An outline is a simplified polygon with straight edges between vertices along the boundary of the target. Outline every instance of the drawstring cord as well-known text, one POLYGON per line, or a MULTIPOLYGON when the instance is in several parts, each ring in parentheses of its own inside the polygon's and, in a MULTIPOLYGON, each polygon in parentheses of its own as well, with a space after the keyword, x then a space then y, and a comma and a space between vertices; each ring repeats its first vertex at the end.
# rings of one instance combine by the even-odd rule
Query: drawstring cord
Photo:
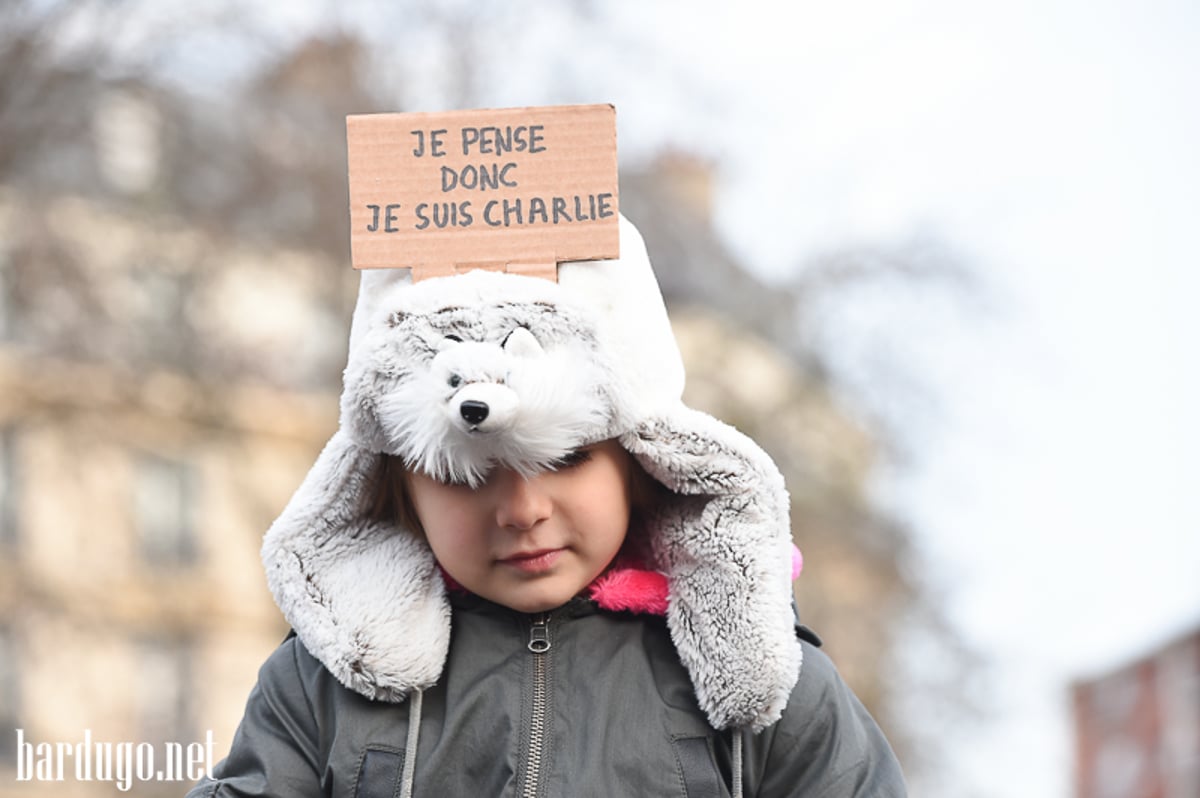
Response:
POLYGON ((734 731, 732 742, 732 798, 743 798, 742 770, 742 731, 738 729, 734 731))
POLYGON ((422 708, 423 691, 417 688, 411 696, 408 723, 407 737, 401 787, 400 798, 411 798, 413 789, 418 739, 422 708))

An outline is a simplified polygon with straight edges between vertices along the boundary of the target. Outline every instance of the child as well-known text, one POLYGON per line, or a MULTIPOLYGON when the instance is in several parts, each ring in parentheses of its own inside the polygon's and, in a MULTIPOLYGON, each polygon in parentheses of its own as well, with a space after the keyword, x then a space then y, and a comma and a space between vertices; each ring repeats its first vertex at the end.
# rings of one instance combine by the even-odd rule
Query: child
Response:
POLYGON ((794 617, 791 594, 792 553, 787 495, 776 467, 762 450, 735 430, 682 404, 683 367, 640 235, 622 219, 619 260, 560 264, 559 282, 480 270, 413 283, 401 269, 364 272, 352 326, 339 429, 263 543, 269 586, 295 633, 265 663, 229 755, 190 796, 814 796, 903 796, 900 767, 876 725, 794 617))

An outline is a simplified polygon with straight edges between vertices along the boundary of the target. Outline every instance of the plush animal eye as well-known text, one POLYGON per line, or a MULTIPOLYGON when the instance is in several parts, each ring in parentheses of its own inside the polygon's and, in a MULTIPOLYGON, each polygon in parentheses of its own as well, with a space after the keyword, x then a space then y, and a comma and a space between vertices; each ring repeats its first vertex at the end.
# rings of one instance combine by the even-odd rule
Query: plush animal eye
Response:
POLYGON ((459 387, 462 383, 462 379, 458 374, 453 374, 448 378, 448 383, 451 388, 455 388, 459 387))
POLYGON ((460 343, 464 340, 460 336, 452 334, 449 334, 443 337, 445 341, 450 341, 460 343))

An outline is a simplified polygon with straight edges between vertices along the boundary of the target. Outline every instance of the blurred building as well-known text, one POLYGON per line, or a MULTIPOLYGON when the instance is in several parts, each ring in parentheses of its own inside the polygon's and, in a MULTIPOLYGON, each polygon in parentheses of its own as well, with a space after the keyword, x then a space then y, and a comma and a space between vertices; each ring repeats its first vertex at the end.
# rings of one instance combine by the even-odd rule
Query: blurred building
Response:
MULTIPOLYGON (((0 727, 0 779, 7 795, 116 795, 113 784, 70 779, 58 784, 16 782, 15 729, 21 729, 26 741, 77 744, 88 731, 95 742, 202 742, 211 729, 218 753, 227 748, 258 667, 287 631, 266 589, 257 553, 262 533, 292 493, 336 423, 335 391, 292 387, 280 375, 304 384, 323 360, 343 358, 344 332, 333 335, 317 273, 338 270, 326 261, 283 251, 257 252, 183 226, 66 195, 36 207, 0 196, 0 525, 0 727)), ((177 795, 181 784, 136 784, 135 794, 177 795)))
POLYGON ((1072 688, 1075 734, 1077 798, 1195 798, 1200 795, 1200 628, 1110 673, 1077 682, 1072 688))

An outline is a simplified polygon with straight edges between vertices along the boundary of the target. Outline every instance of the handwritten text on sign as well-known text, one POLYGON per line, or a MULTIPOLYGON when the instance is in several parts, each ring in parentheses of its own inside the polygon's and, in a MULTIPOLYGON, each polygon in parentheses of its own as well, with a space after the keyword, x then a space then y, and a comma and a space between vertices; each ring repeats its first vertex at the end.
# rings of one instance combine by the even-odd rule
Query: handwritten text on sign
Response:
POLYGON ((473 111, 436 114, 388 114, 348 117, 352 237, 354 267, 409 266, 425 275, 453 272, 455 267, 595 259, 617 257, 617 189, 614 108, 604 105, 473 111))

